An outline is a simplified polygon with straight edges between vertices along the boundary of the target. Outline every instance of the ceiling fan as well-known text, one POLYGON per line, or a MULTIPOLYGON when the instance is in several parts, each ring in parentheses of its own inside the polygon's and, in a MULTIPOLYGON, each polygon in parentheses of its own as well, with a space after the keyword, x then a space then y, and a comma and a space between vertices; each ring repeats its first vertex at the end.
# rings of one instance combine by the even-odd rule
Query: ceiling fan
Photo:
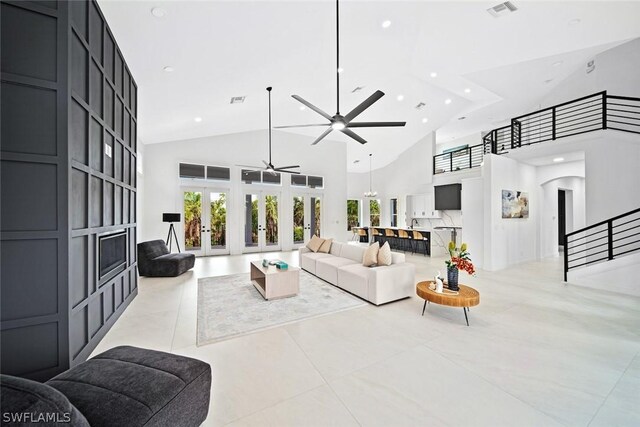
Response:
POLYGON ((353 122, 351 121, 385 95, 382 91, 378 90, 350 112, 344 116, 340 114, 340 92, 339 79, 341 70, 339 63, 339 0, 336 0, 336 56, 337 64, 336 68, 337 86, 337 110, 336 114, 332 116, 297 95, 292 95, 292 97, 306 106, 319 114, 329 121, 329 123, 323 124, 294 125, 290 126, 278 126, 275 128, 292 128, 322 126, 330 126, 311 145, 315 145, 319 142, 334 130, 340 131, 346 135, 354 139, 364 145, 367 141, 352 131, 350 128, 385 127, 400 127, 405 126, 406 122, 353 122))
POLYGON ((293 174, 300 174, 300 172, 291 170, 290 169, 300 168, 300 165, 295 165, 276 168, 272 163, 272 152, 271 135, 272 131, 271 120, 271 93, 272 87, 267 87, 266 90, 268 91, 269 101, 269 162, 263 160, 265 167, 260 166, 238 165, 237 166, 248 168, 250 168, 255 171, 264 170, 268 172, 273 175, 276 175, 277 172, 293 174))

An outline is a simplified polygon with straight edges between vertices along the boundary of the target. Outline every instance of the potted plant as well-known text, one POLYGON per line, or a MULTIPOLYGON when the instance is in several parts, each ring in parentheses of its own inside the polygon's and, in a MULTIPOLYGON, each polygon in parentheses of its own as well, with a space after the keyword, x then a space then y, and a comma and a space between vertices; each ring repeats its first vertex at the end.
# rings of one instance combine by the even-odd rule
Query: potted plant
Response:
POLYGON ((447 267, 448 289, 455 291, 459 290, 458 283, 458 274, 459 270, 465 271, 470 275, 475 275, 475 269, 472 263, 467 250, 467 244, 463 242, 459 249, 456 247, 455 242, 451 241, 448 247, 450 258, 449 260, 445 261, 447 267))

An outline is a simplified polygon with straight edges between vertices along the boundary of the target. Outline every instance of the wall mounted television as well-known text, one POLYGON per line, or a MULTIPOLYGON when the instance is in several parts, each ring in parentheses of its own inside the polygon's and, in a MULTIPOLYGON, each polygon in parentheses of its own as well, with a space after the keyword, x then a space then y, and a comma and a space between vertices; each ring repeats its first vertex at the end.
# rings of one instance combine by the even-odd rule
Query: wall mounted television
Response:
POLYGON ((451 185, 434 186, 435 198, 435 210, 461 210, 461 192, 462 184, 449 184, 451 185))

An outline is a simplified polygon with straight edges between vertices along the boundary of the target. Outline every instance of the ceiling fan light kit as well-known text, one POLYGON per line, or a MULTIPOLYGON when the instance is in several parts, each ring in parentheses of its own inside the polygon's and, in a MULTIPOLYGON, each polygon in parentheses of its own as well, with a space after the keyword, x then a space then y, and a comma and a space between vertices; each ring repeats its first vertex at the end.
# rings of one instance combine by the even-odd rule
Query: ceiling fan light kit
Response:
POLYGON ((292 95, 292 97, 310 109, 316 112, 329 121, 329 123, 323 124, 298 125, 286 126, 278 126, 275 128, 296 128, 303 127, 324 126, 328 127, 317 139, 313 141, 312 146, 318 143, 334 130, 339 131, 364 145, 367 141, 352 131, 350 128, 385 127, 400 127, 405 126, 406 122, 351 122, 360 114, 385 95, 382 91, 378 90, 346 115, 344 116, 340 114, 340 77, 341 69, 339 59, 339 0, 336 0, 336 78, 337 82, 336 91, 336 114, 332 116, 297 95, 292 95))

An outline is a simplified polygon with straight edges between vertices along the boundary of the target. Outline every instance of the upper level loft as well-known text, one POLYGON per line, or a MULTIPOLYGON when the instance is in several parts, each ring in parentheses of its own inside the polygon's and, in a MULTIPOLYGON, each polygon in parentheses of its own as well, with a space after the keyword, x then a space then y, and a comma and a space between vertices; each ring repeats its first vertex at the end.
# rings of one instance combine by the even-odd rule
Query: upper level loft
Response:
POLYGON ((464 170, 481 166, 484 154, 504 154, 521 147, 553 141, 575 135, 607 129, 640 134, 640 98, 609 95, 604 91, 512 118, 510 125, 491 130, 482 139, 482 143, 438 154, 433 157, 433 170, 435 174, 464 170))

